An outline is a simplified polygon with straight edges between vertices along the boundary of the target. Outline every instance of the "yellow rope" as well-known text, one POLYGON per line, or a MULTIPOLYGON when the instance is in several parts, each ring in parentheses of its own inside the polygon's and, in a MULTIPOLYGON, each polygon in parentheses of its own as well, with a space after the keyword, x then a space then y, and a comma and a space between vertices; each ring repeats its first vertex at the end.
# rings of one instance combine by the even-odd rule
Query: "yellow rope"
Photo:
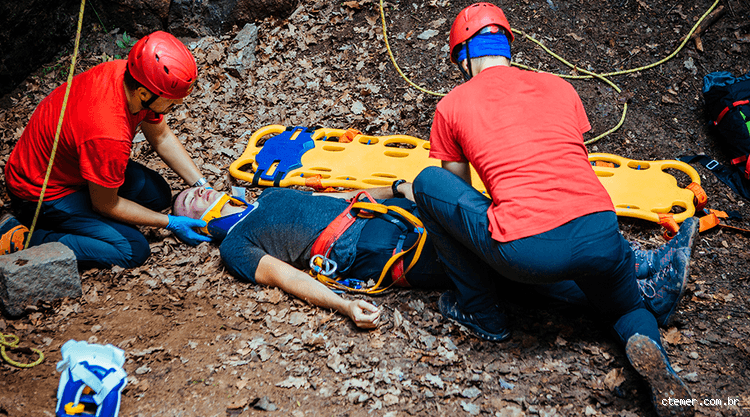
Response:
MULTIPOLYGON (((545 51, 558 60, 576 71, 587 75, 577 76, 561 74, 555 74, 562 78, 575 79, 588 79, 595 78, 612 86, 619 94, 622 90, 605 77, 628 74, 649 69, 662 64, 677 55, 690 39, 692 35, 703 21, 719 4, 720 0, 716 0, 713 4, 701 17, 691 29, 676 50, 664 58, 656 62, 640 67, 631 69, 600 74, 585 70, 574 65, 553 52, 540 42, 521 31, 512 28, 514 33, 518 34, 540 46, 545 51)), ((387 37, 383 0, 380 0, 380 10, 384 40, 392 63, 401 77, 410 85, 422 92, 438 96, 445 96, 445 93, 437 93, 419 86, 414 83, 406 77, 397 64, 387 37)), ((620 119, 617 125, 600 135, 584 142, 587 145, 595 142, 619 129, 624 122, 628 108, 627 103, 623 103, 623 111, 620 119)), ((513 62, 512 65, 532 71, 543 72, 537 69, 513 62)))
POLYGON ((386 46, 392 63, 399 74, 406 82, 416 89, 422 92, 433 95, 440 96, 445 96, 445 93, 440 93, 429 90, 419 86, 411 81, 402 71, 398 65, 396 61, 387 38, 387 31, 385 19, 383 0, 380 0, 380 10, 382 25, 383 35, 386 46))
POLYGON ((27 238, 24 249, 28 247, 37 222, 44 196, 51 173, 61 131, 64 116, 71 88, 74 71, 79 47, 85 3, 85 0, 81 0, 77 30, 76 34, 74 51, 71 59, 71 63, 67 81, 66 89, 56 131, 48 165, 44 181, 41 190, 35 213, 27 238))
POLYGON ((44 359, 44 355, 41 351, 37 349, 32 348, 30 349, 40 357, 34 362, 27 364, 20 363, 9 358, 6 353, 6 347, 12 349, 16 349, 19 343, 19 339, 17 336, 10 334, 5 335, 0 332, 0 356, 9 364, 21 368, 29 368, 37 365, 41 363, 44 359))

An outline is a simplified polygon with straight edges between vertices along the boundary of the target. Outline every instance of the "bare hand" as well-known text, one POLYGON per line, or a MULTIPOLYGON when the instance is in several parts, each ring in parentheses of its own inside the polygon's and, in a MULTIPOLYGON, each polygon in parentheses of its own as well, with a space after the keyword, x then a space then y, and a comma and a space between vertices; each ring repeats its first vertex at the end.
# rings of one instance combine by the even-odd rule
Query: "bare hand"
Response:
POLYGON ((375 306, 362 300, 352 300, 348 306, 348 315, 359 328, 370 329, 375 328, 379 325, 380 310, 375 306))

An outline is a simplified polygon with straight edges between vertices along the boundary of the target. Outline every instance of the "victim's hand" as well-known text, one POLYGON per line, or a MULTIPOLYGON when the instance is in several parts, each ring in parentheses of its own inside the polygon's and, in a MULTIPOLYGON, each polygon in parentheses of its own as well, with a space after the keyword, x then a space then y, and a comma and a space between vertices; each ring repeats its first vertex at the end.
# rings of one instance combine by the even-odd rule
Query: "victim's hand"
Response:
POLYGON ((377 327, 379 323, 380 311, 376 306, 362 300, 353 300, 349 302, 348 309, 348 315, 359 328, 368 329, 372 329, 377 327))

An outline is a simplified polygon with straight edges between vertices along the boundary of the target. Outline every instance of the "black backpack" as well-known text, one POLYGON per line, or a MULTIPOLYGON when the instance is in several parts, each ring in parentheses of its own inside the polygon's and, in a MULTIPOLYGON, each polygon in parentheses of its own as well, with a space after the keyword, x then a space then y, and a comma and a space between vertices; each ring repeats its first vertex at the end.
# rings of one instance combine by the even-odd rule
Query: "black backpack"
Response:
POLYGON ((694 156, 685 156, 678 158, 685 162, 700 162, 737 193, 745 198, 750 200, 750 132, 750 73, 735 78, 730 72, 721 71, 708 74, 704 77, 703 95, 706 103, 706 110, 711 128, 718 138, 720 146, 731 161, 731 167, 727 167, 704 155, 694 156))

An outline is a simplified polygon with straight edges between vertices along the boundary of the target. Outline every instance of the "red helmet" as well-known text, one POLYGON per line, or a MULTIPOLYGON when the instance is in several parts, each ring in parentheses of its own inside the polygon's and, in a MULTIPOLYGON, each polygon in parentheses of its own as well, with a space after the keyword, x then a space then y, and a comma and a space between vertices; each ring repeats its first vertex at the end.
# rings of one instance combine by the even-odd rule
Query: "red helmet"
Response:
POLYGON ((142 38, 133 46, 129 54, 127 66, 134 79, 139 82, 154 94, 169 99, 181 99, 190 94, 194 83, 197 78, 197 66, 194 58, 186 46, 171 34, 161 31, 156 31, 142 38))
POLYGON ((513 43, 514 37, 509 24, 502 10, 498 7, 490 3, 483 2, 473 4, 463 9, 456 18, 453 23, 451 28, 449 40, 451 63, 456 63, 457 46, 468 40, 483 28, 490 25, 497 25, 505 29, 509 36, 509 41, 513 43))

